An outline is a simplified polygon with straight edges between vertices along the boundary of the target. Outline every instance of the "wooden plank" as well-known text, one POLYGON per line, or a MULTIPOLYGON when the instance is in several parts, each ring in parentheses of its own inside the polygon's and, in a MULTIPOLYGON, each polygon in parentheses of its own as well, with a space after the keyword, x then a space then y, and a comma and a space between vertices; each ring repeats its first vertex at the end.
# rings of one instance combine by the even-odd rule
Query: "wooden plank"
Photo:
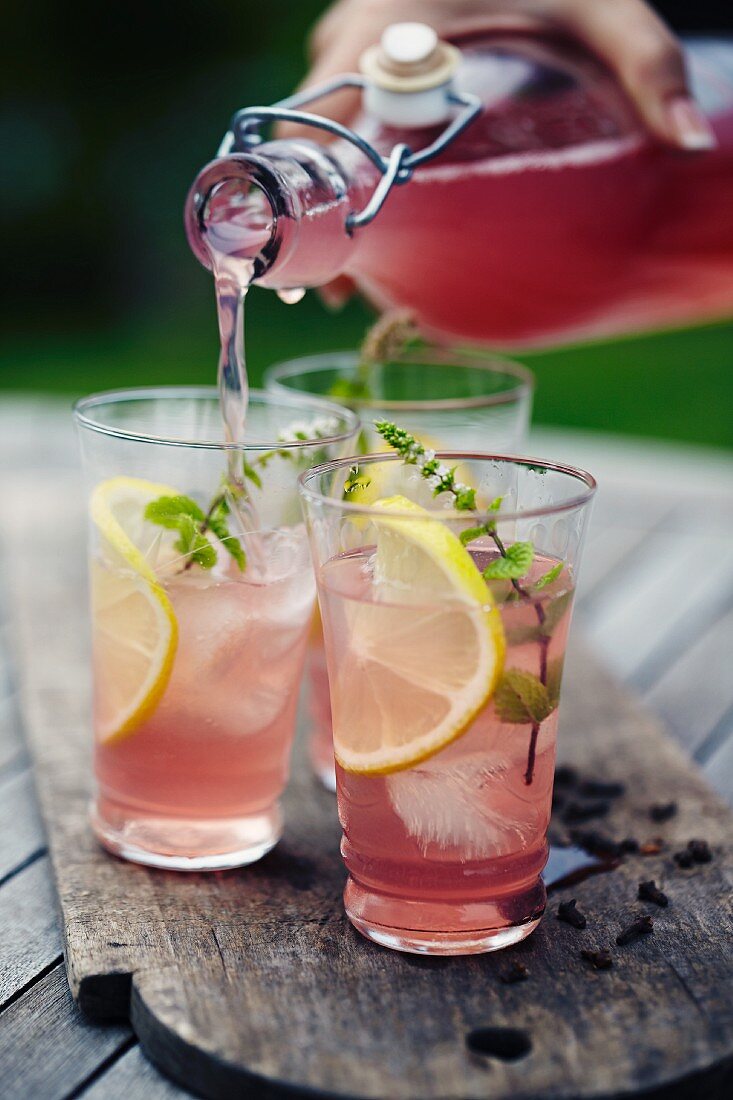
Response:
POLYGON ((733 608, 716 621, 668 667, 644 695, 645 701, 666 723, 671 733, 693 753, 721 719, 733 703, 733 678, 730 673, 733 644, 733 608))
POLYGON ((0 777, 0 883, 20 864, 26 862, 33 854, 43 851, 45 847, 45 838, 36 803, 32 774, 28 768, 19 774, 10 776, 4 780, 0 777))
POLYGON ((97 1070, 100 1064, 131 1040, 131 1030, 125 1025, 100 1026, 85 1019, 73 1002, 64 973, 63 965, 59 964, 20 998, 0 1016, 0 1065, 2 1069, 2 1100, 28 1100, 33 1097, 48 1100, 60 1100, 78 1087, 97 1070))
POLYGON ((84 1100, 181 1100, 189 1094, 162 1076, 144 1056, 139 1046, 135 1046, 124 1054, 88 1088, 82 1091, 79 1095, 84 1100))
POLYGON ((27 761, 27 755, 20 728, 15 697, 11 694, 0 698, 0 780, 7 772, 19 770, 27 761))
POLYGON ((728 552, 728 540, 721 537, 704 539, 702 552, 700 540, 693 534, 678 535, 672 540, 666 532, 659 532, 645 541, 642 554, 625 569, 622 583, 607 588, 584 623, 593 643, 615 672, 624 679, 631 676, 662 646, 675 647, 678 654, 690 645, 692 624, 703 616, 708 622, 733 593, 733 561, 728 552), (699 569, 701 551, 705 556, 706 569, 699 569))
POLYGON ((574 890, 591 921, 582 935, 549 917, 515 953, 530 968, 530 982, 510 987, 498 980, 506 955, 427 961, 376 949, 348 927, 341 908, 342 870, 333 800, 313 787, 301 755, 286 800, 287 831, 278 850, 247 871, 210 876, 160 874, 108 858, 94 844, 86 822, 87 691, 79 566, 81 533, 69 531, 69 543, 55 546, 55 563, 10 554, 22 618, 24 701, 64 917, 70 986, 87 1011, 103 1018, 128 1011, 145 1052, 176 1080, 208 1097, 288 1095, 301 1088, 340 1096, 389 1097, 577 1098, 666 1087, 672 1097, 693 1083, 711 1100, 725 1094, 733 1075, 733 971, 724 947, 733 930, 726 876, 731 871, 729 814, 659 728, 597 667, 582 647, 572 655, 562 719, 561 754, 591 775, 625 780, 629 791, 614 809, 606 827, 617 837, 665 832, 665 849, 657 858, 630 858, 612 874, 595 876, 574 890), (639 880, 652 877, 666 886, 673 904, 656 915, 656 934, 616 954, 612 972, 597 974, 579 957, 579 946, 606 946, 632 914, 647 908, 635 900, 639 880), (530 1051, 514 1063, 469 1052, 467 1035, 486 1026, 511 1028, 525 1036, 530 1051), (715 861, 694 872, 679 872, 671 858, 673 848, 703 831, 714 847, 715 861), (679 801, 679 815, 663 826, 649 823, 648 804, 669 797, 679 801), (53 605, 56 614, 44 619, 37 609, 53 605))
POLYGON ((0 953, 0 1007, 27 985, 44 969, 60 958, 62 950, 62 937, 58 922, 56 899, 51 879, 51 871, 48 858, 42 857, 7 881, 0 890, 0 942, 2 946, 0 953))
POLYGON ((595 534, 595 515, 591 534, 596 536, 590 538, 579 579, 578 596, 578 606, 587 614, 603 588, 607 584, 612 584, 614 578, 623 567, 624 561, 637 550, 649 535, 646 530, 635 527, 616 525, 595 534))

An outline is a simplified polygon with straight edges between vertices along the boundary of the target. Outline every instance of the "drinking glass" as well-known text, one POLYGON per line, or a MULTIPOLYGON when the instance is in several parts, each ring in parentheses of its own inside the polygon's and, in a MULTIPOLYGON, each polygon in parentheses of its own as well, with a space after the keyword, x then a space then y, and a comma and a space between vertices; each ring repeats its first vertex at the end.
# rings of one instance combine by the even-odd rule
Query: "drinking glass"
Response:
MULTIPOLYGON (((306 393, 338 401, 355 410, 363 421, 359 444, 360 453, 385 449, 372 424, 376 419, 387 418, 417 435, 432 448, 490 450, 497 453, 523 453, 530 418, 534 383, 532 372, 520 365, 483 351, 423 348, 384 362, 363 362, 356 352, 343 351, 294 359, 274 365, 265 374, 265 386, 273 392, 306 393)), ((310 724, 309 747, 312 766, 325 787, 335 790, 330 704, 322 630, 315 621, 306 659, 306 678, 310 724)))
POLYGON ((349 874, 344 896, 347 916, 363 935, 390 948, 429 954, 463 954, 495 950, 523 940, 538 924, 547 900, 541 874, 547 858, 560 684, 578 568, 595 481, 584 471, 540 460, 465 452, 442 452, 428 481, 420 465, 437 460, 412 453, 410 463, 382 455, 336 461, 302 474, 300 481, 316 572, 330 683, 339 814, 343 829, 342 852, 349 874), (458 479, 465 511, 455 510, 453 492, 432 493, 436 476, 458 479))
POLYGON ((244 443, 226 443, 215 389, 182 387, 132 390, 94 395, 77 402, 75 413, 90 504, 90 572, 93 652, 94 796, 91 824, 103 845, 119 856, 145 864, 181 870, 214 870, 252 863, 276 844, 281 831, 279 796, 286 785, 298 694, 315 596, 313 573, 297 490, 297 475, 308 467, 353 451, 359 421, 347 408, 299 395, 250 394, 244 443))

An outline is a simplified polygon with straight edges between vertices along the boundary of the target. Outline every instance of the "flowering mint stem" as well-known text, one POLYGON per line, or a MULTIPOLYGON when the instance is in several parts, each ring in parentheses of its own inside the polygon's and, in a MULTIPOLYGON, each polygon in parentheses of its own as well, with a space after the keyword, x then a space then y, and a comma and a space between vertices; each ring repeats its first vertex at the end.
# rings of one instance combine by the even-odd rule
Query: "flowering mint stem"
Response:
MULTIPOLYGON (((405 463, 415 465, 431 487, 435 496, 443 492, 452 494, 456 511, 476 511, 475 489, 458 482, 455 477, 455 468, 450 468, 437 460, 434 452, 425 448, 423 444, 408 432, 385 420, 375 421, 376 431, 402 458, 405 463)), ((460 538, 464 545, 484 535, 490 536, 502 558, 509 558, 507 550, 496 529, 496 521, 488 520, 461 532, 460 538)), ((526 771, 524 777, 525 784, 529 786, 533 781, 537 744, 541 723, 533 722, 531 729, 526 771)), ((511 577, 510 583, 518 595, 532 602, 540 628, 545 620, 545 612, 540 602, 535 602, 527 588, 515 577, 511 577)), ((539 651, 540 682, 547 687, 547 653, 550 639, 541 634, 538 640, 539 651)), ((491 503, 489 511, 497 512, 502 501, 500 496, 491 503)))

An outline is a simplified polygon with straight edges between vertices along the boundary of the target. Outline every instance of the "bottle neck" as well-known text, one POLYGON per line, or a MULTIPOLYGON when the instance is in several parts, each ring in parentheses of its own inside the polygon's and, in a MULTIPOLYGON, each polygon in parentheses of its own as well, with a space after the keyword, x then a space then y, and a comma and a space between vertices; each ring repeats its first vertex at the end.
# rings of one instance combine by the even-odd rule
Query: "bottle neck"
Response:
POLYGON ((188 194, 185 211, 185 225, 190 246, 201 263, 208 268, 228 266, 230 270, 241 260, 242 270, 253 271, 252 282, 276 289, 321 286, 344 270, 356 245, 345 226, 348 213, 362 201, 366 180, 353 181, 331 151, 307 140, 266 142, 253 154, 235 154, 214 160, 201 171, 188 194))

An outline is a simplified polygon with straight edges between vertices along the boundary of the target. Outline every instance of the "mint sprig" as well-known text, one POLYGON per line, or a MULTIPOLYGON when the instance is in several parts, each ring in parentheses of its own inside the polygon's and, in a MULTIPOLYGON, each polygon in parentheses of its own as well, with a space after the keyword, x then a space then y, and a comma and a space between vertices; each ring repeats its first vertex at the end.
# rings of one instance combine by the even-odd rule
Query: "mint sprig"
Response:
POLYGON ((246 556, 239 540, 230 533, 228 523, 230 511, 224 490, 214 500, 206 514, 192 498, 184 495, 163 496, 146 504, 144 515, 148 521, 170 530, 176 530, 180 534, 173 546, 187 559, 184 570, 195 563, 208 570, 217 563, 218 555, 215 547, 205 535, 210 529, 235 560, 242 571, 246 566, 246 556))
MULTIPOLYGON (((529 587, 520 580, 527 575, 536 556, 532 542, 519 542, 505 546, 497 531, 497 519, 488 518, 460 533, 460 540, 464 546, 478 538, 488 535, 500 553, 481 573, 486 580, 509 580, 518 596, 532 602, 537 619, 537 626, 518 628, 527 634, 522 640, 536 641, 539 649, 540 676, 512 668, 506 671, 495 696, 496 712, 507 721, 532 724, 524 783, 530 785, 533 779, 537 742, 541 723, 557 705, 557 696, 549 686, 548 651, 551 635, 570 604, 572 593, 567 592, 551 602, 547 610, 532 595, 556 580, 565 565, 560 561, 529 587)), ((455 468, 450 468, 437 461, 435 454, 409 433, 386 420, 375 421, 376 430, 388 444, 396 450, 406 464, 415 465, 432 488, 434 497, 446 491, 453 496, 454 507, 459 511, 476 511, 475 489, 456 481, 455 468)), ((498 512, 503 498, 497 497, 487 509, 487 513, 498 512)), ((533 465, 529 467, 542 475, 548 471, 545 466, 533 465)), ((559 691, 559 676, 554 679, 559 691)))
POLYGON ((173 546, 191 562, 195 562, 208 570, 216 564, 217 556, 216 551, 202 531, 206 516, 196 502, 187 496, 162 496, 146 505, 145 518, 151 522, 171 530, 177 530, 180 534, 173 546))
POLYGON ((456 467, 451 468, 437 460, 433 451, 425 448, 423 444, 412 435, 391 422, 384 420, 379 420, 374 423, 378 433, 400 456, 406 464, 415 465, 431 487, 435 497, 446 491, 453 496, 454 507, 460 511, 472 511, 476 508, 475 489, 463 484, 456 479, 456 467))

